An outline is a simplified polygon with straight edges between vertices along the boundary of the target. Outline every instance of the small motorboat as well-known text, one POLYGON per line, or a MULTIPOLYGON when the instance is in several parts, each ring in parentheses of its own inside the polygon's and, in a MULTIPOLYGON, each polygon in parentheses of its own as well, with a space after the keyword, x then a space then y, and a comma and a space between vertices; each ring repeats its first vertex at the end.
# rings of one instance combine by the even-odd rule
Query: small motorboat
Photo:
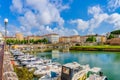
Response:
POLYGON ((52 72, 52 70, 50 73, 43 76, 38 80, 57 80, 59 76, 56 72, 52 72))

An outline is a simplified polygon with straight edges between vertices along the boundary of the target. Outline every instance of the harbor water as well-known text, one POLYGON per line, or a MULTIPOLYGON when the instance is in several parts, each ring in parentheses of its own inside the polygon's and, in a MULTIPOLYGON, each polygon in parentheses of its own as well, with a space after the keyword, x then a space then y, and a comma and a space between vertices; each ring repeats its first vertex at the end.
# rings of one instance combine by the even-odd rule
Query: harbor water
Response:
POLYGON ((42 57, 49 58, 62 64, 64 64, 70 62, 77 62, 83 65, 88 64, 89 64, 91 68, 94 67, 100 67, 102 70, 105 76, 106 75, 108 78, 108 80, 120 80, 120 52, 102 52, 98 51, 97 53, 97 51, 95 52, 91 51, 93 52, 87 51, 73 51, 64 53, 62 52, 55 51, 53 52, 45 52, 36 54, 37 57, 42 57))

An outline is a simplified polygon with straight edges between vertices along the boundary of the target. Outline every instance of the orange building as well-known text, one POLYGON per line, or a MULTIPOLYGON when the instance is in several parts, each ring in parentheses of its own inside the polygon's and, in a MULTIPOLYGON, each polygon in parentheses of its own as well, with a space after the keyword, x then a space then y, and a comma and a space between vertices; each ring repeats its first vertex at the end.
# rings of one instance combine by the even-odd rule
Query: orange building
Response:
POLYGON ((80 36, 79 35, 75 35, 70 37, 70 42, 77 43, 81 42, 80 41, 80 36))
POLYGON ((64 36, 62 37, 60 37, 59 40, 60 43, 69 43, 70 41, 70 37, 64 36))
POLYGON ((107 44, 114 45, 120 45, 120 38, 113 38, 109 40, 107 40, 107 44))
POLYGON ((16 40, 16 37, 6 37, 6 40, 16 40))
POLYGON ((81 43, 85 43, 88 37, 89 36, 80 36, 80 41, 81 43))
POLYGON ((79 35, 76 35, 72 36, 69 37, 67 36, 60 37, 59 41, 62 43, 69 43, 70 42, 75 43, 79 43, 80 41, 80 36, 79 35))
POLYGON ((101 43, 105 43, 107 39, 106 36, 101 36, 101 43))
POLYGON ((22 33, 16 33, 16 35, 15 35, 17 40, 24 40, 24 37, 22 33))
POLYGON ((30 39, 36 40, 43 39, 43 36, 36 36, 32 35, 34 36, 28 36, 24 39, 27 40, 32 40, 30 39))

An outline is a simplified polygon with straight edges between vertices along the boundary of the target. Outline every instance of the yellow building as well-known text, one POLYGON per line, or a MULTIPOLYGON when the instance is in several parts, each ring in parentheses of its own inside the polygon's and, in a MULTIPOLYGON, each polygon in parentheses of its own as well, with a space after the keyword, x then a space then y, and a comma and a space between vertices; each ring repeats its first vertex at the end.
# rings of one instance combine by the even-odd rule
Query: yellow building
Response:
POLYGON ((36 40, 43 39, 43 36, 36 36, 32 35, 34 36, 28 36, 24 39, 27 40, 33 40, 31 39, 36 40))
POLYGON ((81 43, 85 43, 88 37, 89 36, 80 36, 80 41, 81 43))
POLYGON ((70 42, 77 43, 81 42, 80 41, 80 36, 79 35, 75 35, 70 37, 70 42))
POLYGON ((70 41, 70 37, 64 36, 62 37, 60 37, 59 40, 60 43, 69 43, 70 41))
POLYGON ((15 35, 17 40, 24 40, 24 37, 22 33, 16 33, 16 35, 15 35))
POLYGON ((105 36, 101 36, 101 43, 105 43, 107 39, 105 36))
POLYGON ((6 40, 16 40, 16 37, 6 37, 6 40))

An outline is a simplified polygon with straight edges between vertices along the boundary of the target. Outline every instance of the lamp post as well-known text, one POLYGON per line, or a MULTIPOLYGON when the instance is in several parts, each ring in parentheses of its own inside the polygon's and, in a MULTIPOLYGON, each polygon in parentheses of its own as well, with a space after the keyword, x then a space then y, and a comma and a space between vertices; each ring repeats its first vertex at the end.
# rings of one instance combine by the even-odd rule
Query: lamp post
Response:
POLYGON ((7 33, 7 29, 8 19, 6 18, 4 19, 5 29, 5 44, 4 42, 5 46, 4 44, 5 48, 5 52, 6 50, 6 41, 7 33))

